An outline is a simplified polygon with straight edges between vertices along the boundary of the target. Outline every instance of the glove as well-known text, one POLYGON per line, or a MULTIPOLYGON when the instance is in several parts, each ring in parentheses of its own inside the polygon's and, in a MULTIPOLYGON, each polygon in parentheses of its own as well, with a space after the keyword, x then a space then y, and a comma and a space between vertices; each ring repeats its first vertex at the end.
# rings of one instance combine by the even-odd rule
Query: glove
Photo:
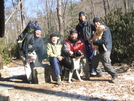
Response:
POLYGON ((32 52, 31 53, 34 51, 33 46, 34 45, 28 45, 28 52, 32 52))
POLYGON ((31 50, 33 47, 30 43, 28 46, 28 50, 31 50))

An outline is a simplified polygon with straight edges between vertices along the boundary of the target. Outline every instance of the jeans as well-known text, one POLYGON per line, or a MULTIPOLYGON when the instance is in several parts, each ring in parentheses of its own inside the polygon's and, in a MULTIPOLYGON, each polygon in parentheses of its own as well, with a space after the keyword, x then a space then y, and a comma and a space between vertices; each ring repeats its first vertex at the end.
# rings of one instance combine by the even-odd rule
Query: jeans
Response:
POLYGON ((50 63, 54 69, 55 75, 57 76, 61 74, 61 69, 60 62, 57 57, 51 57, 50 59, 50 63))
POLYGON ((94 56, 94 49, 93 51, 90 44, 86 46, 86 53, 89 64, 90 71, 91 73, 94 72, 95 72, 95 71, 91 64, 92 59, 94 56))

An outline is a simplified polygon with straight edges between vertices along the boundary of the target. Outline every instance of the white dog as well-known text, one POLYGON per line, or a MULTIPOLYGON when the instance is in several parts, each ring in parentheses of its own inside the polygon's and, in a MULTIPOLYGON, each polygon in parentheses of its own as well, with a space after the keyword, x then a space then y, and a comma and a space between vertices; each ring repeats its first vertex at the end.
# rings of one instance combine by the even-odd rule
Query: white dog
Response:
POLYGON ((79 80, 82 81, 83 81, 80 76, 79 69, 80 71, 80 60, 83 55, 84 54, 80 51, 77 51, 75 54, 75 56, 77 57, 73 58, 73 66, 74 66, 73 70, 70 70, 69 73, 69 77, 68 82, 71 83, 72 81, 71 82, 72 76, 74 71, 76 71, 76 74, 79 80))
MULTIPOLYGON (((103 33, 106 29, 104 25, 101 25, 96 28, 96 32, 93 37, 92 40, 92 41, 96 41, 101 39, 103 34, 103 33)), ((98 47, 98 46, 92 44, 92 49, 96 50, 95 51, 94 55, 95 55, 99 54, 98 47)), ((103 45, 104 51, 107 51, 107 49, 103 43, 102 47, 103 45)))

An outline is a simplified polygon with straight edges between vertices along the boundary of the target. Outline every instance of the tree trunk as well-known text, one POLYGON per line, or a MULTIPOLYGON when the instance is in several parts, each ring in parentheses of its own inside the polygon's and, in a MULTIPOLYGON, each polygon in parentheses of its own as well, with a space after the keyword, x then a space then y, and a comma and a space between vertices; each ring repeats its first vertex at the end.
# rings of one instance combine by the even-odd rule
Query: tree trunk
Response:
POLYGON ((62 11, 61 0, 57 0, 57 14, 59 26, 59 31, 61 36, 62 35, 64 38, 64 33, 63 24, 62 11))
POLYGON ((127 0, 124 0, 125 12, 126 14, 128 11, 128 4, 127 0))
POLYGON ((109 0, 107 0, 108 8, 109 12, 111 10, 109 0))
POLYGON ((24 12, 24 0, 21 0, 19 1, 23 3, 20 4, 20 8, 21 18, 20 16, 21 20, 21 31, 23 31, 25 27, 25 23, 24 19, 25 21, 24 12))
POLYGON ((107 13, 107 9, 105 0, 103 0, 104 10, 106 16, 107 13))
POLYGON ((94 18, 95 17, 96 17, 95 13, 95 9, 93 0, 91 0, 92 10, 94 18))

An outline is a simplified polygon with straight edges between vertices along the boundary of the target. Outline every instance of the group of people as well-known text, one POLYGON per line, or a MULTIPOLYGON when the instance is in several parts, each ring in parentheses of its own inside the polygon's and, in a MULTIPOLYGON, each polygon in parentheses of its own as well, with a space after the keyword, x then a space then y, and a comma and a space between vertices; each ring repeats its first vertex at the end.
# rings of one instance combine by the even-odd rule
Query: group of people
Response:
MULTIPOLYGON (((73 58, 75 51, 81 51, 84 55, 83 57, 82 55, 80 62, 83 66, 83 72, 84 70, 86 80, 89 80, 91 75, 95 76, 99 76, 99 77, 103 76, 101 68, 98 65, 99 61, 101 61, 103 65, 105 70, 110 74, 112 78, 111 82, 115 83, 118 77, 118 76, 114 68, 112 67, 111 62, 110 56, 112 47, 112 38, 110 30, 107 26, 105 26, 106 28, 101 39, 96 41, 93 41, 92 38, 96 29, 96 27, 102 25, 100 21, 100 19, 95 17, 93 20, 93 23, 89 21, 87 21, 87 17, 85 13, 86 12, 81 11, 79 14, 79 22, 75 29, 70 30, 70 35, 65 40, 63 44, 60 43, 60 39, 58 35, 59 34, 53 33, 50 36, 50 41, 47 45, 47 54, 49 58, 50 63, 52 66, 54 70, 54 72, 57 78, 57 84, 61 84, 61 71, 62 61, 64 58, 64 56, 68 56, 72 58, 73 58), (94 56, 94 51, 92 48, 92 44, 95 45, 97 45, 99 48, 99 54, 98 54, 94 56), (106 46, 107 50, 107 51, 104 50, 102 46, 103 43, 106 46), (63 53, 65 54, 63 57, 63 53)), ((39 37, 41 37, 36 35, 38 34, 35 34, 35 43, 37 40, 39 44, 37 45, 41 46, 43 44, 39 43, 39 37)), ((35 45, 34 47, 34 44, 31 48, 29 45, 28 49, 33 51, 34 49, 32 48, 38 47, 35 45)), ((38 28, 40 31, 42 30, 38 28)), ((42 61, 41 59, 40 62, 42 61)))

